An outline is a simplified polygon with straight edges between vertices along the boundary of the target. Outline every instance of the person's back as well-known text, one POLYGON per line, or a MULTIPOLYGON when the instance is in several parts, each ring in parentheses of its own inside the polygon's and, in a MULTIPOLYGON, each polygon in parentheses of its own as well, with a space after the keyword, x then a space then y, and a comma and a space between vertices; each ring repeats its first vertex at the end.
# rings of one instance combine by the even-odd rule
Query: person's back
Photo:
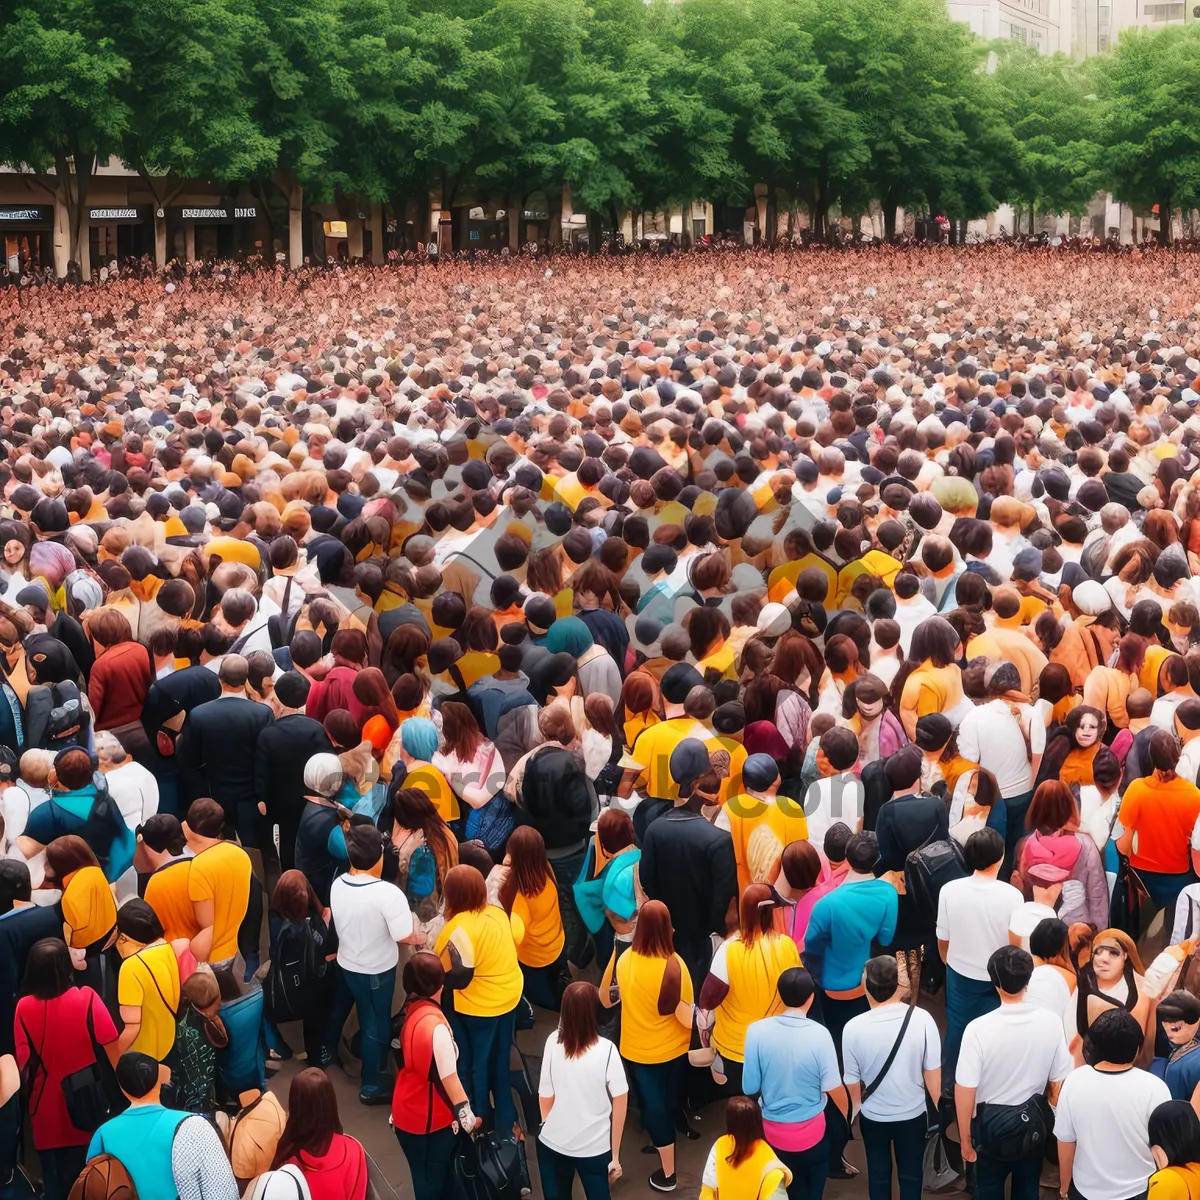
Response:
POLYGON ((743 1087, 753 1086, 760 1097, 765 1122, 790 1124, 811 1120, 824 1111, 825 1093, 837 1087, 841 1081, 833 1038, 824 1026, 798 1012, 785 1012, 754 1022, 746 1031, 743 1087))
POLYGON ((214 919, 212 945, 206 961, 217 963, 233 958, 238 949, 238 931, 248 911, 251 886, 252 869, 249 857, 242 848, 230 842, 222 841, 202 850, 191 861, 188 877, 188 894, 193 903, 212 903, 214 919))
POLYGON ((257 740, 263 728, 273 722, 274 716, 268 706, 243 696, 223 695, 196 708, 189 716, 182 735, 180 751, 188 768, 197 772, 207 786, 204 792, 220 803, 230 818, 237 820, 240 829, 245 820, 247 805, 252 809, 256 805, 254 766, 257 740))
POLYGON ((355 1138, 336 1132, 324 1153, 302 1150, 287 1161, 299 1168, 310 1190, 312 1200, 361 1200, 365 1197, 368 1180, 366 1158, 363 1147, 355 1138))
POLYGON ((177 1127, 194 1114, 165 1108, 160 1103, 131 1107, 96 1130, 88 1147, 88 1159, 100 1154, 108 1154, 118 1159, 127 1170, 136 1189, 138 1197, 174 1197, 177 1193, 172 1162, 177 1127))

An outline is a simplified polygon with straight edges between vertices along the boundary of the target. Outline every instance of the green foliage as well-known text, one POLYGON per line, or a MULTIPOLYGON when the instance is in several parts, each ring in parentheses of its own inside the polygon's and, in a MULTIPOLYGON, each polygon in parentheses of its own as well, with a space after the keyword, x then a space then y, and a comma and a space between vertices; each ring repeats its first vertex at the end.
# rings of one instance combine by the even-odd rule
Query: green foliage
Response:
POLYGON ((76 214, 96 163, 115 155, 140 171, 159 195, 184 178, 209 178, 223 188, 301 185, 313 199, 352 198, 403 205, 439 187, 445 205, 496 198, 511 208, 541 190, 554 202, 568 184, 575 209, 614 220, 623 208, 657 208, 703 198, 743 207, 765 183, 771 204, 804 205, 819 228, 831 207, 858 213, 877 200, 889 215, 899 204, 966 220, 1008 201, 1043 211, 1081 211, 1101 187, 1136 205, 1200 206, 1200 28, 1127 33, 1105 56, 1079 64, 1007 42, 986 46, 946 16, 944 0, 104 0, 17 0, 0 24, 0 159, 54 173, 76 214))

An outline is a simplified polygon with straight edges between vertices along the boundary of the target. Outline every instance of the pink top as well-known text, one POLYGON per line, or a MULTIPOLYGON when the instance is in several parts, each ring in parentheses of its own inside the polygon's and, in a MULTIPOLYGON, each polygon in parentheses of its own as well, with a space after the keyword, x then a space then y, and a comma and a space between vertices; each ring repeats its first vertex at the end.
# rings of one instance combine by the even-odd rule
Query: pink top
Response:
POLYGON ((805 1151, 817 1145, 825 1134, 826 1124, 824 1111, 809 1119, 797 1122, 776 1122, 763 1119, 764 1138, 772 1148, 778 1151, 793 1152, 805 1151))
POLYGON ((821 872, 816 885, 797 901, 794 909, 790 935, 801 953, 804 951, 804 937, 813 908, 819 899, 833 890, 844 877, 844 873, 838 877, 834 877, 828 864, 822 856, 821 872))

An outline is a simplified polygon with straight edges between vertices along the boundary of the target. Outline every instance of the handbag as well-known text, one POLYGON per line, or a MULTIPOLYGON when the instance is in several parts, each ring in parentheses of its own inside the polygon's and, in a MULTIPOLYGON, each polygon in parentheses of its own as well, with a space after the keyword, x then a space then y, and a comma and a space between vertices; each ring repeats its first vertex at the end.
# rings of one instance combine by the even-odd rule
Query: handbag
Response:
MULTIPOLYGON (((128 1102, 117 1085, 115 1073, 95 1035, 92 1009, 89 1004, 86 1022, 94 1057, 92 1063, 63 1077, 60 1084, 69 1118, 74 1126, 82 1132, 91 1133, 128 1107, 128 1102)), ((30 1086, 36 1071, 31 1052, 30 1067, 26 1082, 30 1086)), ((32 1040, 22 1021, 22 1026, 32 1051, 32 1040)), ((44 1061, 39 1053, 36 1058, 45 1071, 44 1061)))
POLYGON ((915 1004, 909 1004, 897 1036, 882 1067, 874 1079, 868 1083, 863 1084, 861 1092, 861 1102, 864 1104, 883 1082, 894 1062, 904 1038, 912 1017, 915 1004))
POLYGON ((959 1190, 963 1175, 961 1159, 955 1164, 951 1144, 939 1128, 927 1137, 923 1158, 923 1190, 927 1192, 946 1193, 959 1190))
POLYGON ((453 1161, 453 1174, 461 1196, 466 1200, 519 1200, 521 1193, 520 1157, 523 1151, 516 1139, 493 1130, 473 1136, 465 1134, 459 1138, 453 1161))
POLYGON ((1038 1094, 1019 1105, 984 1104, 979 1107, 973 1125, 973 1142, 990 1157, 1002 1162, 1020 1161, 1041 1154, 1053 1129, 1053 1115, 1044 1097, 1038 1094))

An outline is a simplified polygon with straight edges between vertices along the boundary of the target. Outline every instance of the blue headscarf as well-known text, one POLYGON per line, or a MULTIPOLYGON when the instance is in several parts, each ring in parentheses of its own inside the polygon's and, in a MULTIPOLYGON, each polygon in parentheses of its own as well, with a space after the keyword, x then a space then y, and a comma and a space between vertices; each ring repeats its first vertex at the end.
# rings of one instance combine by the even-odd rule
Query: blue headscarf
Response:
POLYGON ((401 744, 404 751, 416 759, 429 762, 439 746, 439 736, 436 727, 432 721, 426 718, 411 718, 404 721, 401 726, 401 744))
POLYGON ((593 646, 594 640, 591 632, 587 625, 578 617, 570 617, 554 621, 547 634, 544 647, 552 654, 563 652, 569 653, 577 659, 593 646))

